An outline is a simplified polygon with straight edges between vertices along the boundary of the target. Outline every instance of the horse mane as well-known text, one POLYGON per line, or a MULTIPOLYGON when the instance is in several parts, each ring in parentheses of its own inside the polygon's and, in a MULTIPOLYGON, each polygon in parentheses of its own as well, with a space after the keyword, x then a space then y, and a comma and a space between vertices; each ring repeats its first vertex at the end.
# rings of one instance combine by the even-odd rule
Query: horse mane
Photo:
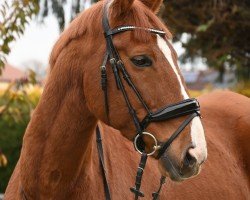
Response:
MULTIPOLYGON (((98 38, 103 32, 102 28, 103 4, 106 1, 99 1, 94 5, 90 8, 79 14, 71 23, 68 28, 64 30, 59 39, 54 46, 51 53, 50 58, 50 67, 51 71, 55 64, 58 57, 62 51, 71 41, 83 36, 87 33, 89 37, 98 38)), ((110 13, 111 19, 110 24, 113 28, 118 26, 125 25, 134 25, 140 27, 151 28, 155 28, 166 32, 166 38, 170 39, 172 36, 170 32, 160 19, 146 6, 139 0, 135 0, 131 9, 122 19, 113 19, 112 16, 117 16, 115 12, 117 12, 116 9, 112 9, 110 13)), ((147 43, 154 36, 142 30, 136 30, 131 32, 133 39, 139 42, 147 43)))

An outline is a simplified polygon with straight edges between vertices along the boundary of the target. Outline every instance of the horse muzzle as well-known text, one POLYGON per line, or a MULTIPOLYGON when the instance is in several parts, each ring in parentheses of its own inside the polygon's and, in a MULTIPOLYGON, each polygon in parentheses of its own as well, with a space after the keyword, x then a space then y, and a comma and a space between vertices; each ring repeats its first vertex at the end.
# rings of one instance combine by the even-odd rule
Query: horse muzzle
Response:
POLYGON ((161 173, 166 175, 172 179, 170 180, 177 181, 183 181, 183 180, 191 178, 199 174, 202 165, 206 159, 205 155, 202 159, 197 157, 196 154, 193 154, 193 151, 195 151, 195 147, 190 147, 192 148, 189 148, 184 156, 181 161, 177 161, 173 156, 171 156, 169 152, 165 152, 159 160, 159 164, 161 173))

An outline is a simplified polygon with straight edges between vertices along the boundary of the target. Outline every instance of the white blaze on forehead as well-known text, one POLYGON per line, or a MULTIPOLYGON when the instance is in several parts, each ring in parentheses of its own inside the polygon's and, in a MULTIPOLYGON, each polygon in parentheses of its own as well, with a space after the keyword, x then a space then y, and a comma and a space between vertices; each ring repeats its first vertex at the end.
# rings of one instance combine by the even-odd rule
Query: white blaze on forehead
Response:
POLYGON ((171 50, 168 45, 167 43, 161 36, 157 35, 157 43, 160 49, 163 53, 171 66, 176 75, 180 86, 181 92, 182 95, 184 99, 188 99, 189 97, 184 87, 180 76, 178 72, 177 67, 174 63, 172 55, 171 50))
MULTIPOLYGON (((196 158, 198 162, 202 162, 207 156, 206 140, 205 139, 203 126, 202 126, 200 118, 196 117, 191 121, 191 136, 192 142, 195 148, 190 152, 196 158)), ((183 100, 189 98, 189 97, 185 89, 180 76, 177 69, 178 66, 176 66, 173 60, 171 49, 169 47, 167 43, 161 36, 157 35, 157 43, 159 48, 163 53, 173 70, 176 76, 180 86, 181 93, 183 97, 183 100)))

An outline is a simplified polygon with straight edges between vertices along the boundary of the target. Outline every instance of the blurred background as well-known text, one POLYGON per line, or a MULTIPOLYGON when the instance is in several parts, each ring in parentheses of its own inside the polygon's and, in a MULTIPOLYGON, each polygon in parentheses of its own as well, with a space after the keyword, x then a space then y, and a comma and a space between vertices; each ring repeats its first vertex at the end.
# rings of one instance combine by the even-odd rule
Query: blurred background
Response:
MULTIPOLYGON (((3 193, 19 156, 24 132, 31 115, 39 100, 46 78, 49 55, 54 44, 63 30, 78 13, 91 6, 94 0, 0 0, 0 7, 0 193, 3 193)), ((165 0, 160 11, 159 15, 173 34, 173 43, 179 57, 179 64, 191 95, 196 96, 216 90, 231 90, 250 97, 250 0, 209 0, 205 1, 195 0, 165 0)))

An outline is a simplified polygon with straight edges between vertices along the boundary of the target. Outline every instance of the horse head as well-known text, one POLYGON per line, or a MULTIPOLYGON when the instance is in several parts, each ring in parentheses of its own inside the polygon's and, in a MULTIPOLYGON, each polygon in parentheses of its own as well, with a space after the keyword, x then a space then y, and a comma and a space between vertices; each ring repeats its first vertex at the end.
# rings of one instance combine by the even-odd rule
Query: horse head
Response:
MULTIPOLYGON (((138 133, 140 126, 136 127, 134 121, 131 116, 131 110, 135 112, 132 115, 140 122, 147 116, 149 111, 153 113, 163 107, 187 100, 189 99, 189 95, 179 68, 178 68, 176 52, 170 42, 171 36, 169 31, 156 15, 162 2, 161 0, 150 1, 150 0, 115 0, 108 1, 106 6, 107 10, 103 9, 103 5, 106 1, 97 2, 95 14, 90 8, 89 13, 89 29, 85 31, 91 39, 85 45, 88 50, 88 68, 84 69, 84 93, 89 110, 100 120, 116 129, 120 130, 122 135, 132 141, 138 133), (123 26, 132 26, 147 28, 153 28, 164 31, 166 35, 157 34, 157 30, 153 35, 150 31, 139 28, 132 31, 125 31, 118 34, 110 35, 106 32, 106 40, 103 34, 104 33, 102 22, 105 11, 111 28, 123 26), (117 66, 118 61, 114 67, 111 62, 111 55, 106 56, 104 79, 105 80, 101 80, 100 69, 108 47, 107 36, 111 41, 119 56, 118 60, 122 60, 122 67, 117 66), (101 81, 106 81, 104 88, 107 96, 106 105, 104 99, 104 94, 100 85, 101 81), (122 85, 132 108, 129 110, 121 85, 122 85), (129 82, 131 80, 137 91, 143 99, 143 104, 142 102, 129 82), (129 76, 129 81, 123 78, 123 76, 129 76)), ((181 134, 168 146, 159 158, 159 169, 162 175, 169 176, 172 180, 179 181, 183 180, 198 174, 202 163, 206 160, 207 154, 206 144, 203 127, 199 116, 195 116, 190 121, 183 129, 181 134)), ((172 133, 176 131, 180 125, 188 116, 181 115, 177 118, 169 118, 168 120, 156 121, 148 124, 145 130, 153 135, 153 139, 147 135, 141 135, 145 146, 145 151, 148 152, 155 148, 153 157, 157 158, 158 149, 155 145, 154 137, 160 146, 171 137, 172 133)))

